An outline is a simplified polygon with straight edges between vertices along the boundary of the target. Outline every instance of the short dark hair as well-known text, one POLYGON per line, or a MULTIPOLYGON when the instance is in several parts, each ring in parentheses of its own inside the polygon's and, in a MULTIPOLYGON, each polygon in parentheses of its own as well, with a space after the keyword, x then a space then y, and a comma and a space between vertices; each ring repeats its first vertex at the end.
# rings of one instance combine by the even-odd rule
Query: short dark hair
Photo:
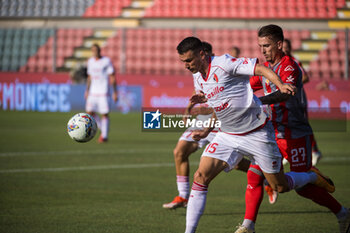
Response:
POLYGON ((258 37, 267 37, 274 41, 275 42, 282 41, 283 43, 284 37, 282 28, 277 25, 271 24, 269 25, 267 25, 260 28, 258 33, 258 37))
POLYGON ((212 49, 212 45, 210 43, 203 41, 202 42, 203 51, 205 52, 210 56, 213 54, 212 49))
POLYGON ((290 50, 292 49, 291 42, 289 39, 284 39, 284 43, 286 43, 290 50))
POLYGON ((240 48, 236 46, 231 47, 231 50, 235 50, 238 55, 240 55, 240 48))
POLYGON ((203 50, 203 45, 200 39, 199 39, 195 37, 187 37, 180 42, 177 47, 177 50, 179 54, 183 54, 191 50, 195 52, 200 52, 198 51, 203 50))
POLYGON ((96 47, 100 52, 101 50, 101 46, 100 48, 99 44, 95 43, 94 44, 93 43, 91 47, 96 47))

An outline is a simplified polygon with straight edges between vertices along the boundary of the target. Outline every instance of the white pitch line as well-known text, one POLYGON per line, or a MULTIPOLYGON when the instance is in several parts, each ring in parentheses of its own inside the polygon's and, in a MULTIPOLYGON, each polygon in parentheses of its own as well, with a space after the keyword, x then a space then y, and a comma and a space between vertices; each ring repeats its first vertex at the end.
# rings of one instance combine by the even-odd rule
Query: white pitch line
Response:
POLYGON ((0 170, 0 173, 25 173, 44 172, 54 172, 71 171, 75 171, 94 170, 98 170, 119 169, 123 169, 144 168, 165 167, 170 167, 174 166, 174 163, 156 163, 152 164, 134 164, 114 165, 110 165, 90 166, 68 167, 54 168, 38 168, 20 169, 16 169, 0 170))
MULTIPOLYGON (((134 164, 114 165, 110 165, 88 166, 71 167, 51 168, 38 168, 18 169, 14 169, 0 170, 0 174, 17 173, 24 173, 45 172, 53 172, 74 171, 95 170, 121 169, 145 168, 164 167, 170 167, 174 166, 174 163, 156 163, 152 164, 134 164)), ((346 161, 350 161, 350 157, 326 157, 321 160, 321 164, 323 162, 346 161)), ((193 163, 192 161, 191 165, 198 165, 198 162, 193 163)))
POLYGON ((350 160, 350 156, 348 157, 329 157, 321 158, 320 162, 321 161, 322 164, 322 161, 328 161, 326 162, 332 161, 330 162, 337 161, 348 161, 350 160))
POLYGON ((0 157, 5 157, 26 156, 47 155, 68 155, 75 154, 73 155, 90 154, 108 154, 125 153, 129 154, 134 153, 155 152, 168 152, 172 150, 166 149, 156 149, 150 148, 148 149, 128 149, 108 150, 93 150, 89 151, 83 150, 61 151, 32 151, 12 152, 0 152, 0 157))

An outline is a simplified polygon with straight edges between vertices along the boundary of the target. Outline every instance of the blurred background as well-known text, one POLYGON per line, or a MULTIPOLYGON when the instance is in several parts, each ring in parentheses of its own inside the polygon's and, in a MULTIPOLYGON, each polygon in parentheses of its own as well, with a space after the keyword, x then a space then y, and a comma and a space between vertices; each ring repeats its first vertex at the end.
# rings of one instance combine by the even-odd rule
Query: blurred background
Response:
MULTIPOLYGON (((349 153, 350 126, 345 116, 350 116, 349 53, 350 1, 340 0, 0 0, 0 228, 0 232, 52 233, 71 232, 126 232, 138 233, 151 232, 183 232, 186 210, 166 211, 160 206, 171 199, 176 192, 173 150, 181 132, 142 132, 141 108, 185 107, 193 90, 192 75, 179 60, 176 47, 183 38, 194 35, 212 44, 215 55, 230 53, 233 46, 240 48, 240 57, 257 57, 263 63, 257 40, 257 32, 260 27, 269 24, 276 24, 282 27, 286 38, 291 40, 294 56, 302 63, 311 78, 305 85, 312 127, 323 155, 319 168, 335 181, 337 189, 334 195, 346 207, 350 206, 349 153), (91 46, 95 42, 101 46, 103 55, 110 57, 116 70, 119 100, 112 107, 110 141, 101 145, 97 143, 98 137, 84 144, 74 142, 67 134, 66 124, 75 113, 85 111, 86 61, 91 55, 91 46)), ((338 231, 337 221, 326 209, 296 195, 291 192, 280 198, 277 205, 270 205, 265 198, 260 210, 257 232, 329 233, 338 231)), ((199 225, 198 232, 233 232, 233 228, 244 216, 244 194, 246 187, 246 173, 232 171, 234 175, 222 175, 212 184, 204 218, 199 225)), ((197 166, 201 153, 200 149, 191 156, 191 177, 197 166)))
POLYGON ((90 0, 0 0, 0 102, 2 110, 53 111, 72 111, 85 109, 83 94, 86 75, 86 61, 91 55, 90 46, 97 42, 102 48, 102 54, 111 58, 116 70, 116 76, 119 86, 120 101, 115 106, 114 110, 123 112, 138 111, 142 107, 182 107, 186 105, 193 88, 191 75, 180 62, 176 50, 177 44, 185 37, 193 35, 212 44, 214 53, 218 55, 229 53, 233 46, 240 48, 240 56, 249 57, 257 57, 263 62, 257 42, 257 31, 261 26, 272 23, 283 27, 286 38, 292 41, 293 55, 301 62, 309 75, 310 81, 306 86, 310 108, 341 108, 344 113, 350 112, 349 81, 349 54, 350 1, 340 0, 297 0, 293 1, 273 0, 90 0))

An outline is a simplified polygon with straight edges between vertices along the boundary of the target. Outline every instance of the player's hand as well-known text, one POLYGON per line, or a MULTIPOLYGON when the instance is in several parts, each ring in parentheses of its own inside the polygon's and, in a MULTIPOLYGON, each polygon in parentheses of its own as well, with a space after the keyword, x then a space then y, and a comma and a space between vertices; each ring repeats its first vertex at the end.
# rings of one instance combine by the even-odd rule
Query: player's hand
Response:
POLYGON ((84 96, 85 99, 87 99, 88 95, 88 91, 85 91, 84 96))
POLYGON ((200 93, 192 95, 190 99, 190 102, 193 104, 203 103, 207 102, 207 98, 206 98, 204 93, 202 92, 200 92, 200 93))
POLYGON ((290 84, 281 84, 283 85, 279 88, 281 93, 283 93, 287 94, 292 95, 294 96, 296 92, 296 90, 297 90, 295 86, 290 84))
POLYGON ((198 141, 206 137, 207 137, 210 132, 211 131, 203 130, 194 130, 191 135, 194 140, 198 141))
POLYGON ((112 96, 114 102, 117 102, 118 98, 118 93, 116 92, 114 92, 112 96))
POLYGON ((205 104, 201 104, 200 106, 193 108, 192 107, 191 114, 192 115, 196 116, 199 115, 208 115, 213 113, 213 109, 207 106, 209 105, 205 104))

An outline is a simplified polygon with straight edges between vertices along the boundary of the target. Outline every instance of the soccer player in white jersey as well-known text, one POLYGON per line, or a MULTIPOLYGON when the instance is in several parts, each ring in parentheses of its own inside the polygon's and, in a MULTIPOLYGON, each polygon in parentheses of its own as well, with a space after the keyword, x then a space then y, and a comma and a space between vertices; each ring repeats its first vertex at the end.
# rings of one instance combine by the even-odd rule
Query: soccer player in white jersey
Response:
POLYGON ((101 50, 98 44, 93 44, 91 49, 93 56, 88 60, 87 65, 87 72, 88 74, 86 92, 85 90, 86 106, 86 112, 91 115, 96 119, 98 126, 101 130, 101 134, 99 138, 99 143, 103 143, 108 141, 109 123, 110 101, 110 87, 112 86, 113 93, 112 95, 113 101, 117 101, 117 87, 116 80, 114 74, 114 69, 110 59, 107 57, 101 55, 101 50), (101 114, 101 119, 97 114, 101 114))
MULTIPOLYGON (((212 130, 206 138, 203 138, 197 141, 192 138, 192 132, 199 129, 201 130, 204 128, 191 128, 193 127, 187 129, 180 137, 176 146, 173 152, 174 156, 176 172, 176 179, 178 192, 179 194, 171 202, 163 204, 163 208, 171 209, 175 209, 181 207, 186 207, 190 191, 189 176, 189 156, 196 151, 211 142, 215 135, 217 131, 217 129, 212 130)), ((209 108, 207 104, 202 105, 198 107, 194 108, 194 104, 190 102, 186 108, 184 115, 196 115, 197 120, 204 121, 212 117, 213 109, 209 108)), ((249 168, 250 162, 249 160, 243 158, 235 169, 247 172, 249 168)), ((203 41, 202 43, 204 52, 211 56, 215 56, 214 55, 211 44, 203 41)), ((193 79, 194 81, 201 76, 200 72, 193 74, 193 79)), ((194 93, 198 93, 200 91, 196 87, 194 93)))
MULTIPOLYGON (((176 173, 176 180, 178 192, 179 194, 171 202, 163 204, 163 208, 170 209, 175 209, 181 207, 186 207, 187 205, 190 190, 189 177, 189 156, 193 153, 207 144, 213 139, 215 134, 214 130, 205 138, 198 141, 194 140, 191 135, 193 131, 199 129, 190 127, 181 135, 173 151, 175 163, 176 173)), ((194 108, 194 104, 190 102, 186 108, 184 115, 190 115, 194 114, 198 120, 206 120, 211 117, 213 110, 205 106, 198 107, 194 108)), ((203 50, 210 55, 214 55, 212 52, 212 47, 208 42, 203 42, 203 50)), ((198 73, 193 75, 194 81, 196 76, 201 75, 198 73)), ((199 90, 195 90, 194 93, 195 93, 199 90)))
MULTIPOLYGON (((313 172, 301 173, 290 172, 285 174, 281 168, 281 156, 275 140, 273 128, 262 109, 261 104, 257 97, 253 95, 253 91, 250 86, 249 75, 262 75, 278 86, 282 93, 294 93, 295 89, 292 85, 284 84, 272 70, 256 63, 258 59, 240 58, 234 58, 228 55, 209 57, 203 50, 201 41, 195 37, 187 37, 178 44, 177 49, 180 59, 188 70, 194 73, 200 72, 201 76, 195 82, 196 87, 204 93, 192 95, 191 100, 194 104, 207 102, 214 109, 216 117, 221 123, 221 128, 212 141, 206 147, 202 155, 199 166, 194 175, 192 188, 187 206, 186 221, 186 233, 195 232, 200 218, 204 210, 209 183, 223 170, 230 171, 237 163, 243 155, 249 156, 252 164, 258 164, 270 185, 278 192, 284 192, 301 187, 308 183, 313 183, 319 186, 326 187, 330 185, 324 178, 313 172)), ((192 137, 197 140, 205 138, 213 128, 207 128, 192 133, 192 137)))

